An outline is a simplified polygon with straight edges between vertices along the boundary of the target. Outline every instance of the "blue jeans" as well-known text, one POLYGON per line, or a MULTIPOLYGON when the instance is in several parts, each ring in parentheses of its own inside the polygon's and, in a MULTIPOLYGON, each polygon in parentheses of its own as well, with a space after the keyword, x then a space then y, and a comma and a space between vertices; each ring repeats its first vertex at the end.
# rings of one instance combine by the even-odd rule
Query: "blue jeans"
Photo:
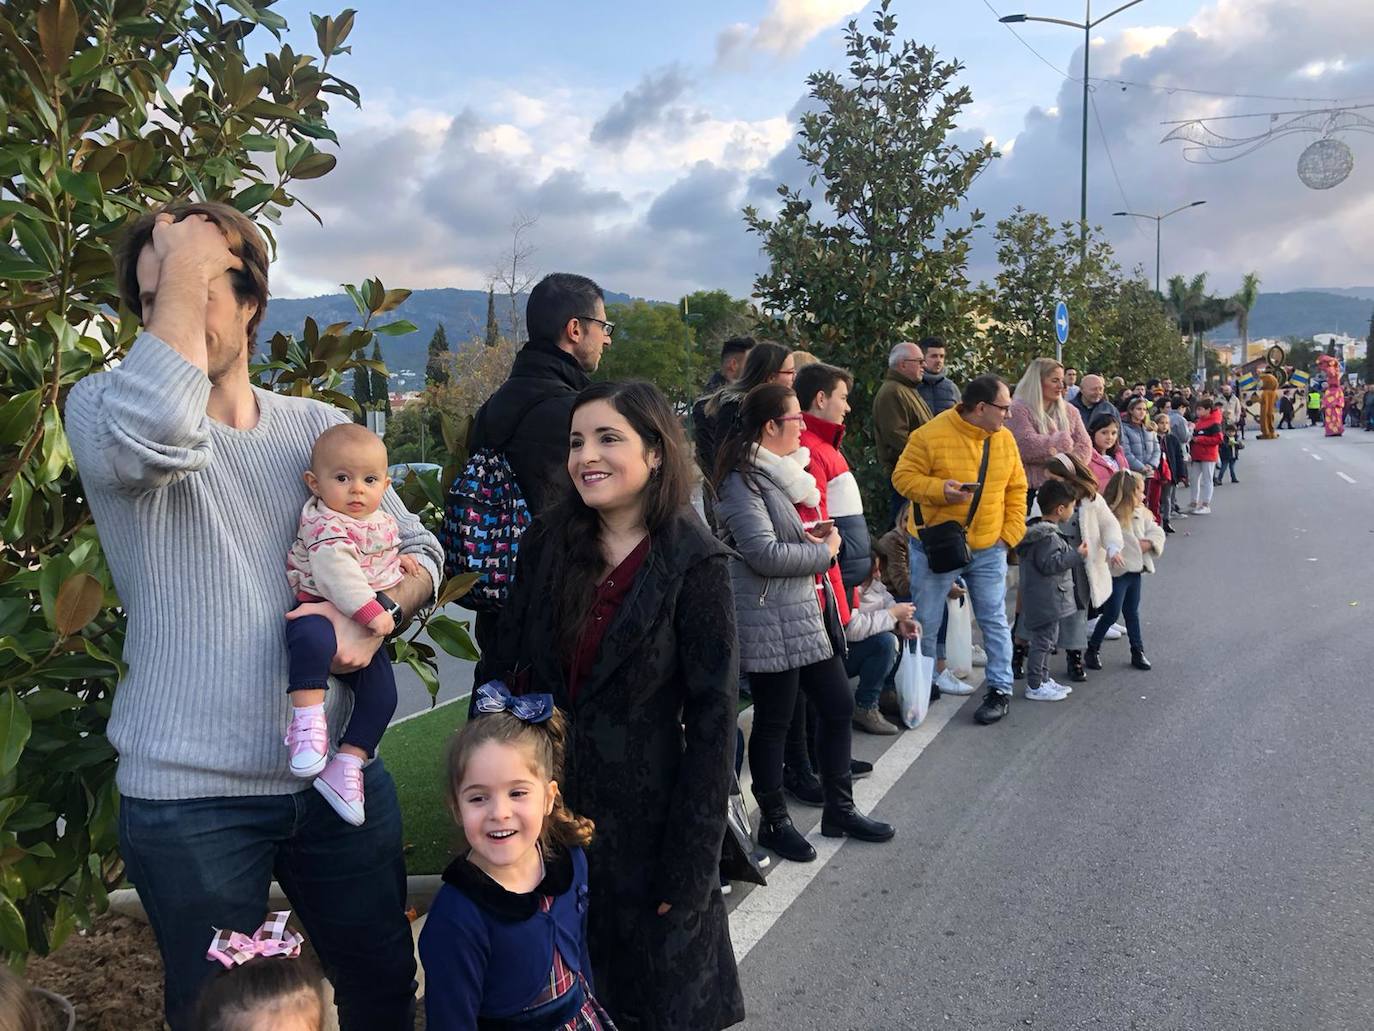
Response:
POLYGON ((964 569, 941 574, 930 572, 923 547, 918 538, 909 538, 909 564, 916 618, 922 626, 922 649, 925 656, 936 657, 938 635, 930 632, 931 628, 940 626, 946 610, 947 595, 955 579, 962 579, 968 590, 974 616, 982 632, 984 648, 987 654, 986 686, 1008 696, 1013 690, 1011 663, 1012 647, 1010 627, 1006 615, 1006 545, 999 541, 990 547, 973 551, 972 561, 964 569))
POLYGON ((342 1031, 411 1031, 414 1021, 415 965, 411 930, 405 913, 406 889, 401 818, 394 783, 380 760, 366 766, 367 823, 355 828, 341 819, 317 791, 306 789, 295 794, 170 800, 120 799, 118 838, 129 878, 135 885, 157 939, 165 970, 165 1008, 172 1031, 189 1029, 192 1008, 205 982, 223 968, 205 957, 216 927, 253 933, 267 916, 269 882, 276 876, 334 985, 342 1031))
POLYGON ((892 631, 882 631, 861 641, 849 643, 848 654, 845 664, 847 673, 850 677, 859 676, 859 684, 855 692, 855 708, 860 710, 876 708, 881 691, 885 688, 895 689, 894 677, 900 656, 898 637, 892 631))
POLYGON ((1089 649, 1096 651, 1100 649, 1107 631, 1119 616, 1124 615, 1130 646, 1137 650, 1144 650, 1139 617, 1139 606, 1142 583, 1142 572, 1127 572, 1114 576, 1112 594, 1102 608, 1100 616, 1088 643, 1089 649))

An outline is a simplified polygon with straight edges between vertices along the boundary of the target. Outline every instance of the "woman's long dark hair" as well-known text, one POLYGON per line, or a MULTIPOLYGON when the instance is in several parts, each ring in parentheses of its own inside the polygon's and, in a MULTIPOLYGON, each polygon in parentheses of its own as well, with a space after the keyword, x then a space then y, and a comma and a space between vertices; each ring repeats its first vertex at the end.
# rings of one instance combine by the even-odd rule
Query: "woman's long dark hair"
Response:
MULTIPOLYGON (((644 521, 650 535, 655 535, 690 501, 691 483, 689 452, 682 426, 668 402, 655 386, 644 381, 595 383, 579 393, 571 413, 597 401, 608 401, 642 439, 645 447, 660 454, 659 466, 644 489, 644 521)), ((567 661, 575 652, 590 610, 595 588, 605 565, 599 543, 600 515, 586 504, 571 483, 542 520, 554 556, 555 612, 556 638, 560 656, 567 661)))
POLYGON ((790 387, 779 383, 767 383, 755 387, 746 394, 740 408, 739 418, 718 449, 713 484, 717 491, 731 472, 740 471, 748 475, 750 471, 749 454, 752 447, 758 443, 768 422, 778 420, 786 414, 788 399, 795 398, 796 394, 790 387))
POLYGON ((790 349, 776 342, 762 341, 757 343, 750 349, 738 380, 723 387, 707 402, 707 415, 714 418, 718 413, 723 402, 733 399, 740 400, 755 387, 769 383, 792 353, 790 349))

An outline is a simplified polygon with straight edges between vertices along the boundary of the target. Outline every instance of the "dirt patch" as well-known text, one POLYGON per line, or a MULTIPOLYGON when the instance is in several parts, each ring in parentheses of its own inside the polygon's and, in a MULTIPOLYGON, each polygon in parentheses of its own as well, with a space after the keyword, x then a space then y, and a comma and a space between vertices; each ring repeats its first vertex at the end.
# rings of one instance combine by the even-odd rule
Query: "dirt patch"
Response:
POLYGON ((30 961, 25 975, 31 983, 68 997, 76 1005, 77 1027, 83 1031, 161 1031, 163 980, 161 961, 151 929, 139 921, 109 913, 96 920, 89 934, 74 934, 52 955, 30 961))

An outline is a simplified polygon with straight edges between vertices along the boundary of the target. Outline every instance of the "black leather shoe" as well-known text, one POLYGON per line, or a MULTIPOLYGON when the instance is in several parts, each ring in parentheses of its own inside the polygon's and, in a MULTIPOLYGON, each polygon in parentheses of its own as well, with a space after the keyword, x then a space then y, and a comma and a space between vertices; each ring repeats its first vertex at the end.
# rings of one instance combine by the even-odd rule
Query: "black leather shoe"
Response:
POLYGON ((1089 647, 1084 654, 1084 662, 1087 669, 1092 670, 1102 670, 1103 668, 1098 650, 1091 647, 1089 647))
POLYGON ((1028 646, 1019 642, 1014 641, 1012 661, 1011 662, 1013 677, 1016 680, 1021 680, 1025 678, 1025 662, 1028 655, 1028 646))
POLYGON ((1131 651, 1131 665, 1135 668, 1144 671, 1152 670, 1152 666, 1141 649, 1132 648, 1131 651))
POLYGON ((895 836, 895 828, 889 824, 868 818, 857 811, 854 805, 852 794, 852 777, 826 779, 825 786, 826 801, 821 823, 822 836, 831 838, 848 836, 862 841, 875 842, 887 842, 895 836))
POLYGON ((984 725, 989 725, 1002 719, 1008 713, 1010 695, 1001 693, 991 688, 987 693, 984 700, 975 712, 974 718, 977 723, 984 725))
POLYGON ((813 770, 808 767, 802 769, 788 764, 783 771, 783 786, 786 793, 800 803, 814 807, 820 807, 825 803, 820 782, 813 770))
POLYGON ((758 839, 760 845, 771 850, 780 857, 795 862, 810 862, 816 858, 816 851, 795 828, 790 818, 782 790, 764 793, 755 793, 762 814, 758 839))
POLYGON ((1083 660, 1083 652, 1076 650, 1067 650, 1067 670, 1070 680, 1074 682, 1087 682, 1087 676, 1083 660))
POLYGON ((866 778, 872 774, 874 767, 872 763, 866 761, 855 759, 850 759, 850 769, 851 777, 855 780, 866 778))

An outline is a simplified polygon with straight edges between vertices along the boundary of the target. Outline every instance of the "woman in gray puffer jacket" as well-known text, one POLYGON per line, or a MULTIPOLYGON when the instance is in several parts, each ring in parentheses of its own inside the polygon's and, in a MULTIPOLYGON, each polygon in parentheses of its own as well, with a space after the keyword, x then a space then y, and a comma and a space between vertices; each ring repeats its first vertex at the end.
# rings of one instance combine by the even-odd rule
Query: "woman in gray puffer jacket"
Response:
POLYGON ((760 843, 792 861, 811 861, 817 854, 791 823, 782 789, 784 746, 799 690, 804 691, 819 714, 818 757, 824 795, 822 833, 830 838, 848 835, 862 840, 887 841, 896 833, 891 826, 860 815, 854 807, 850 769, 853 693, 825 615, 841 635, 837 606, 825 574, 839 552, 839 533, 832 528, 824 537, 806 531, 796 507, 815 505, 820 498, 813 477, 789 457, 798 450, 803 422, 795 392, 779 383, 755 387, 744 398, 734 432, 722 443, 718 455, 716 521, 723 538, 738 554, 731 562, 741 668, 749 677, 755 712, 748 754, 754 791, 762 813, 760 843))

